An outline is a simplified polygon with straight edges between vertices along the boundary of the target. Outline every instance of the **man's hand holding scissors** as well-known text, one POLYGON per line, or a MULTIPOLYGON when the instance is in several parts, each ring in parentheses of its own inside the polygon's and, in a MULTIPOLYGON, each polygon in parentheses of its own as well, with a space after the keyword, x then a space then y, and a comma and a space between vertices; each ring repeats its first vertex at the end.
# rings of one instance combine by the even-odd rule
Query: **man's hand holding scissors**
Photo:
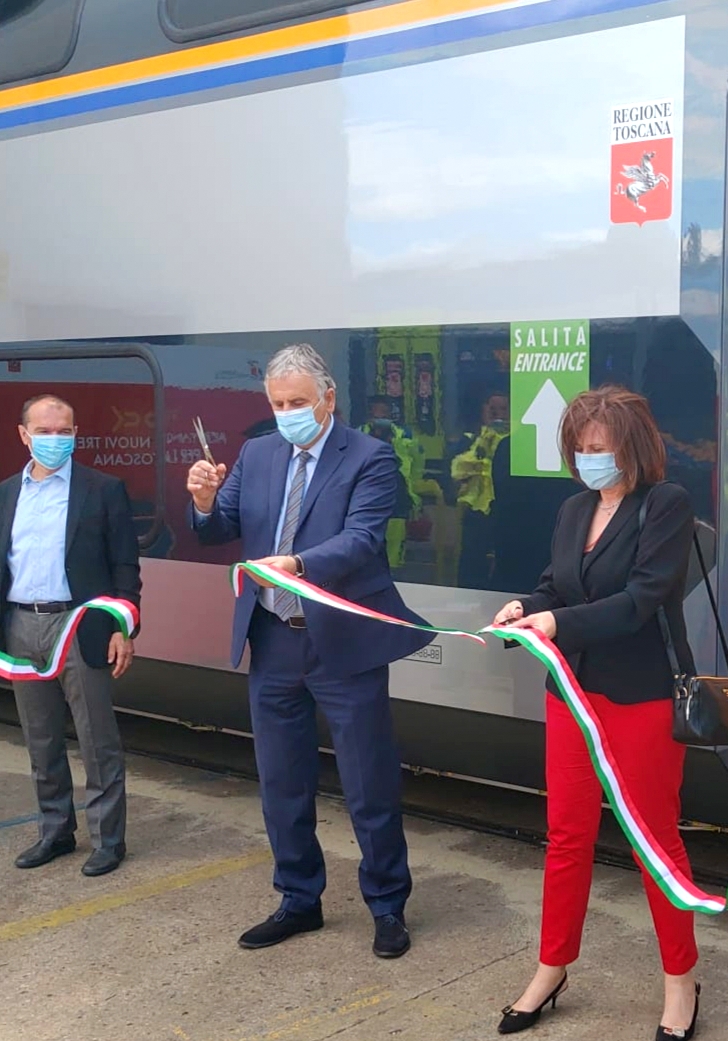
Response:
POLYGON ((198 511, 202 513, 211 513, 213 508, 217 492, 224 480, 227 471, 224 464, 218 464, 214 466, 204 459, 195 463, 188 472, 187 488, 198 511))

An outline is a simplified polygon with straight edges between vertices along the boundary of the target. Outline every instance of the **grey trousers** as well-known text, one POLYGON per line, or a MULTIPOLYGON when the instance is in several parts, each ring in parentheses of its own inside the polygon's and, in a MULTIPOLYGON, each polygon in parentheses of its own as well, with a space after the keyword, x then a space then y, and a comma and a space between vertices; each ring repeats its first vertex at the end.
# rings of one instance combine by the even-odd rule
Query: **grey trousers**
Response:
MULTIPOLYGON (((112 681, 109 669, 92 669, 85 663, 74 638, 64 669, 56 680, 18 682, 14 684, 15 699, 32 768, 32 778, 40 811, 39 830, 41 840, 51 842, 74 833, 77 826, 73 803, 73 788, 64 735, 66 701, 71 711, 86 773, 86 819, 94 848, 114 846, 124 841, 126 814, 125 776, 123 749, 112 705, 112 681)), ((50 657, 56 639, 68 617, 67 613, 48 615, 11 609, 5 615, 5 636, 7 652, 14 657, 27 658, 37 666, 44 666, 50 657)))

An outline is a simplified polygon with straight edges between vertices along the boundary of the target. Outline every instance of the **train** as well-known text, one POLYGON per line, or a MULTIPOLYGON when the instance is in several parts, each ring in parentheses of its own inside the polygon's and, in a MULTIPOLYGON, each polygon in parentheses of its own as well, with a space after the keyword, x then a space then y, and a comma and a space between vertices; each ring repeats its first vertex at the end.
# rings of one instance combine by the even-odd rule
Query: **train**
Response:
MULTIPOLYGON (((237 672, 229 664, 232 594, 227 575, 240 547, 201 547, 186 519, 186 471, 200 455, 192 418, 200 416, 216 460, 231 466, 245 440, 273 429, 263 379, 268 358, 286 343, 310 342, 323 354, 336 380, 339 419, 393 444, 399 460, 401 493, 386 536, 390 567, 407 603, 437 626, 472 631, 488 623, 502 603, 533 588, 546 561, 557 509, 577 489, 558 453, 558 423, 567 400, 591 386, 620 383, 647 395, 667 446, 668 475, 691 493, 720 609, 726 615, 725 291, 726 111, 728 8, 721 0, 390 0, 343 4, 332 0, 10 0, 0 6, 0 479, 21 468, 27 456, 15 432, 23 400, 49 390, 72 402, 78 421, 77 460, 123 478, 132 500, 143 562, 143 622, 134 670, 117 685, 116 710, 251 737, 245 661, 237 672)), ((392 704, 404 766, 530 791, 543 791, 543 670, 523 652, 445 636, 391 669, 392 704)), ((684 793, 685 819, 710 826, 728 827, 728 761, 720 750, 690 748, 684 793)), ((725 672, 705 588, 693 563, 686 598, 690 637, 702 672, 725 672)))

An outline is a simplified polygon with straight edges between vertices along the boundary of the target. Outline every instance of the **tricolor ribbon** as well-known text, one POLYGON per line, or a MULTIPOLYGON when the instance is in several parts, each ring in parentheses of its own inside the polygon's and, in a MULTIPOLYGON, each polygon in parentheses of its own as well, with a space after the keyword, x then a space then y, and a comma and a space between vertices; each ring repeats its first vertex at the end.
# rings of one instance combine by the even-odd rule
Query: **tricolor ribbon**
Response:
POLYGON ((351 602, 325 591, 301 578, 296 577, 277 568, 265 565, 246 562, 234 564, 230 572, 231 581, 236 598, 241 596, 245 572, 264 579, 277 587, 288 591, 301 598, 313 601, 332 608, 362 617, 403 627, 435 633, 466 637, 484 646, 486 642, 481 634, 453 629, 439 629, 410 622, 392 617, 351 602))
POLYGON ((118 624, 121 632, 125 638, 129 638, 138 624, 139 614, 137 607, 126 600, 101 596, 92 599, 74 609, 69 615, 55 642, 50 658, 44 667, 39 670, 31 661, 21 658, 15 658, 0 651, 0 679, 8 681, 49 680, 55 679, 63 670, 73 638, 84 614, 90 609, 103 610, 112 616, 118 624))
POLYGON ((544 665, 557 685, 584 736, 594 768, 617 820, 640 862, 670 902, 680 909, 714 915, 726 910, 726 898, 709 895, 697 887, 678 867, 657 842, 635 805, 626 786, 599 719, 568 663, 555 645, 538 631, 498 626, 489 626, 475 633, 460 630, 440 628, 404 621, 353 603, 325 591, 302 579, 269 565, 238 563, 231 568, 231 580, 236 597, 241 595, 245 573, 264 580, 301 598, 377 621, 432 633, 465 637, 485 645, 484 634, 491 634, 501 639, 516 641, 544 665))

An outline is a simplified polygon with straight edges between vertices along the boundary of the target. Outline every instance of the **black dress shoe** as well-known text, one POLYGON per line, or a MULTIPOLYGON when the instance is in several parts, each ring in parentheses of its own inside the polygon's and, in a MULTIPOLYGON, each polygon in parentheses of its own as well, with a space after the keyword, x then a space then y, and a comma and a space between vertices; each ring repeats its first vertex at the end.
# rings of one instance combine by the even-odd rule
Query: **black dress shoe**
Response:
POLYGON ((534 1026, 538 1021, 545 1006, 550 1003, 554 1010, 556 1006, 557 998, 566 990, 568 978, 566 972, 560 982, 546 998, 539 1007, 532 1011, 519 1011, 510 1006, 506 1006, 502 1011, 503 1018, 498 1027, 498 1033, 503 1034, 508 1034, 520 1032, 534 1026))
POLYGON ((123 842, 114 846, 95 849, 81 869, 83 874, 90 877, 96 877, 114 871, 122 862, 126 854, 126 847, 123 842))
POLYGON ((375 936, 373 944, 373 951, 376 956, 383 958, 396 958, 405 954, 411 946, 410 936, 405 923, 404 915, 389 914, 375 917, 375 936))
POLYGON ((656 1041, 670 1041, 670 1039, 680 1039, 680 1041, 689 1041, 694 1037, 699 1010, 699 999, 701 991, 700 983, 695 985, 695 1002, 694 1011, 691 1023, 687 1029, 673 1028, 667 1028, 659 1025, 656 1035, 656 1041))
POLYGON ((321 908, 317 907, 306 912, 297 913, 280 909, 265 921, 247 931, 240 936, 238 944, 242 949, 259 949, 275 945, 299 933, 314 931, 322 928, 324 923, 321 908))
POLYGON ((41 840, 18 856, 15 861, 15 866, 22 869, 35 868, 50 862, 60 856, 72 853, 76 847, 76 838, 72 835, 50 842, 41 840))

